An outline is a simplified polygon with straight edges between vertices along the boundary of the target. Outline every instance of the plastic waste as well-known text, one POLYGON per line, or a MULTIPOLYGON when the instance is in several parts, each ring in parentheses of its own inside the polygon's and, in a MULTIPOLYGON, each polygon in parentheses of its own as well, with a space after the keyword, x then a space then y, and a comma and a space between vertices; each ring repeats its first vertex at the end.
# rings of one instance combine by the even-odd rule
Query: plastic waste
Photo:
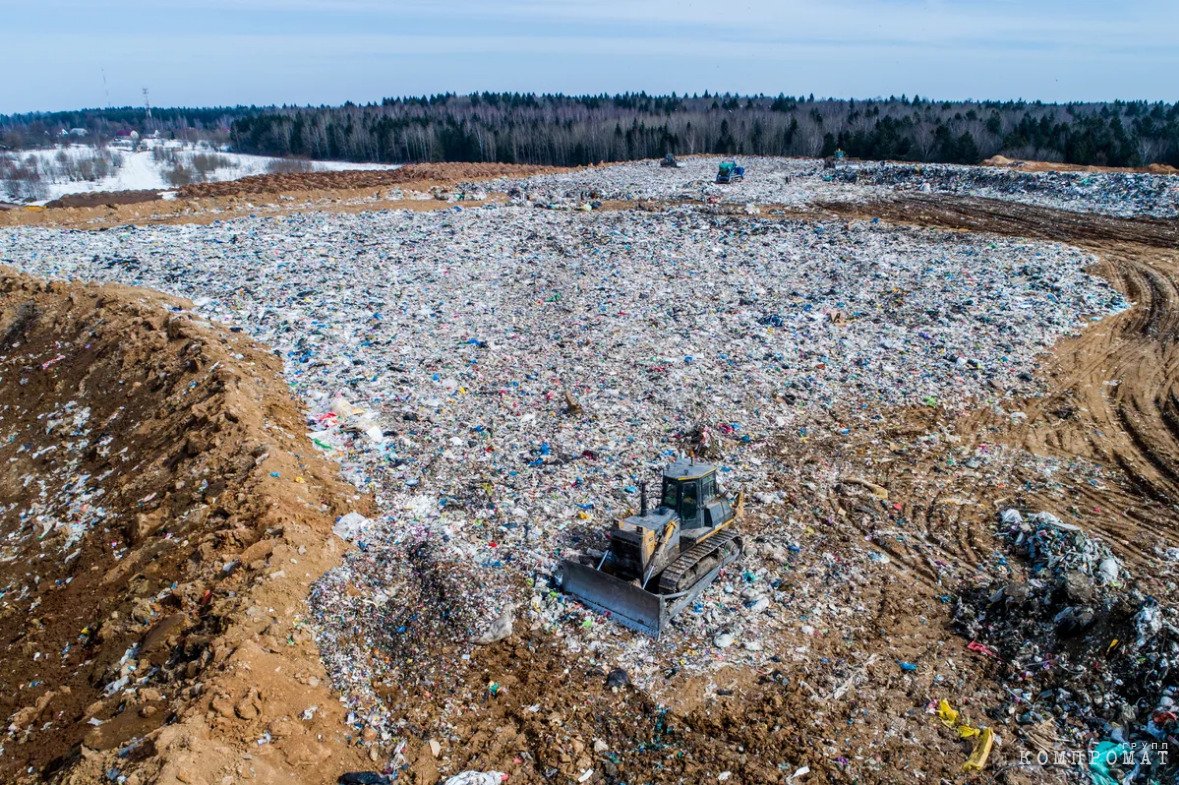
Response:
POLYGON ((496 771, 482 772, 472 770, 459 773, 448 778, 444 781, 444 785, 498 785, 507 779, 505 774, 496 771))

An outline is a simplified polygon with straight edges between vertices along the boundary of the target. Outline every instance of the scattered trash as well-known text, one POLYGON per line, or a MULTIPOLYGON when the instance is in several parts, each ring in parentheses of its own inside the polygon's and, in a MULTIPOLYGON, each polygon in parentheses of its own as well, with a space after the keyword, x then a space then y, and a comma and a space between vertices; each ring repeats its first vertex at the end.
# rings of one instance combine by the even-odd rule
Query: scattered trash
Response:
POLYGON ((342 539, 350 542, 358 539, 372 527, 374 521, 356 512, 351 512, 338 519, 333 528, 334 533, 342 539))
POLYGON ((488 645, 503 640, 512 634, 514 619, 514 609, 509 606, 472 640, 476 645, 488 645))
POLYGON ((448 778, 444 781, 443 785, 499 785, 507 779, 506 775, 500 772, 494 771, 487 772, 469 771, 465 771, 448 778))
POLYGON ((656 162, 641 161, 521 179, 505 179, 482 184, 490 190, 516 191, 518 204, 576 204, 578 194, 593 192, 609 200, 661 200, 689 199, 707 203, 758 203, 800 208, 816 202, 850 202, 872 199, 887 199, 899 193, 946 194, 980 197, 1066 210, 1120 216, 1173 217, 1179 214, 1179 194, 1173 176, 1143 173, 1040 172, 975 166, 844 161, 827 169, 821 160, 750 157, 742 160, 756 176, 729 190, 714 183, 722 158, 702 156, 680 160, 678 168, 660 168, 656 162))
POLYGON ((979 728, 970 725, 963 720, 958 711, 953 709, 947 700, 942 699, 934 712, 943 725, 955 731, 960 738, 965 740, 974 739, 970 756, 963 766, 964 771, 981 771, 985 766, 994 742, 994 734, 992 729, 988 727, 979 728))

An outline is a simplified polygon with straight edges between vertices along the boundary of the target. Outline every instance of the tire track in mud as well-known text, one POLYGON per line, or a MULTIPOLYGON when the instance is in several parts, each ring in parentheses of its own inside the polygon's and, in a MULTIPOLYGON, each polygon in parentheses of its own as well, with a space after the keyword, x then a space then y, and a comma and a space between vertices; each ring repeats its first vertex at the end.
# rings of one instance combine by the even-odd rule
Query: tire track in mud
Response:
MULTIPOLYGON (((890 221, 956 230, 981 231, 1071 244, 1093 254, 1098 259, 1090 271, 1107 279, 1134 304, 1129 310, 1085 328, 1079 336, 1062 340, 1045 363, 1048 394, 1024 401, 1025 420, 1017 426, 986 413, 971 419, 966 438, 975 438, 985 425, 993 426, 1001 440, 1037 455, 1065 460, 1079 457, 1113 470, 1099 487, 1062 478, 1087 516, 1087 523, 1116 545, 1131 564, 1159 566, 1156 548, 1179 545, 1179 221, 1117 219, 973 198, 914 196, 908 199, 864 205, 827 204, 822 207, 845 217, 882 217, 890 221)), ((959 532, 955 548, 964 556, 978 556, 963 538, 968 532, 959 532)), ((1048 502, 1039 491, 1023 493, 1026 503, 1048 502)))

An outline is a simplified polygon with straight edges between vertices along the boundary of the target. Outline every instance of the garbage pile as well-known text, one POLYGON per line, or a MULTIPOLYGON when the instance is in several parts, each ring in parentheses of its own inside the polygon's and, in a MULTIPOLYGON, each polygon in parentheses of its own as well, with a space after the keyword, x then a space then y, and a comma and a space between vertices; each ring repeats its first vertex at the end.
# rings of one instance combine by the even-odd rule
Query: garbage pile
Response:
POLYGON ((554 209, 586 209, 605 200, 682 201, 739 204, 771 204, 801 209, 822 202, 866 202, 892 198, 909 193, 937 193, 995 199, 1071 211, 1126 217, 1172 218, 1179 215, 1179 177, 1144 173, 1043 172, 945 164, 908 164, 881 162, 847 162, 825 169, 821 160, 751 157, 738 159, 748 173, 742 182, 721 186, 714 182, 720 157, 693 157, 680 160, 678 168, 662 167, 658 161, 641 161, 589 168, 566 173, 502 179, 482 184, 489 190, 509 193, 515 203, 554 209))
POLYGON ((481 184, 489 190, 508 193, 515 203, 554 209, 575 209, 592 203, 613 200, 642 201, 680 201, 777 204, 803 208, 819 197, 836 199, 848 189, 821 180, 822 162, 818 160, 762 157, 741 157, 738 162, 746 168, 747 176, 740 184, 720 185, 715 183, 718 166, 724 159, 717 157, 692 157, 679 160, 676 168, 662 166, 660 161, 636 161, 582 169, 556 174, 494 180, 481 184))
POLYGON ((833 181, 871 187, 883 186, 898 192, 942 193, 1002 200, 1085 213, 1094 213, 1123 217, 1173 218, 1179 214, 1179 176, 1120 172, 1102 173, 1059 171, 1024 171, 1009 169, 938 164, 854 163, 828 173, 833 181))
MULTIPOLYGON (((760 641, 789 591, 779 574, 790 558, 792 523, 765 519, 767 479, 777 460, 765 452, 786 430, 802 434, 831 412, 900 405, 957 409, 978 400, 1035 394, 1034 370, 1038 354, 1085 323, 1126 307, 1116 290, 1084 272, 1092 259, 1070 246, 979 235, 891 227, 881 223, 774 221, 719 216, 689 207, 662 212, 554 212, 506 206, 433 213, 297 214, 202 225, 125 227, 99 233, 17 229, 0 234, 3 262, 44 276, 106 280, 157 288, 192 298, 201 314, 261 339, 284 358, 288 382, 313 412, 306 426, 315 448, 340 463, 348 480, 377 499, 380 517, 343 516, 338 531, 359 546, 340 570, 323 578, 314 598, 321 650, 360 725, 382 725, 381 697, 364 693, 363 683, 443 685, 477 639, 495 635, 513 606, 521 629, 544 630, 570 647, 626 666, 636 684, 669 665, 696 671, 765 658, 760 641), (547 588, 546 579, 558 558, 601 545, 604 527, 636 503, 638 483, 650 478, 694 439, 708 443, 727 491, 750 490, 752 516, 779 532, 682 615, 675 635, 658 645, 612 625, 547 588), (410 634, 443 642, 430 660, 417 656, 410 634)), ((831 561, 833 577, 848 564, 831 561)))
POLYGON ((996 719, 1012 718, 1027 738, 1054 762, 1061 749, 1103 751, 1085 758, 1094 782, 1172 782, 1179 773, 1179 760, 1172 755, 1179 747, 1179 672, 1179 613, 1142 592, 1122 562, 1104 544, 1046 511, 1027 516, 1012 508, 1001 515, 1001 528, 1008 543, 1026 565, 1026 577, 1017 577, 1015 572, 963 594, 956 607, 956 622, 975 650, 996 656, 1007 685, 1008 702, 993 711, 996 719), (1103 754, 1116 747, 1118 754, 1109 759, 1103 754))
POLYGON ((384 744, 394 739, 390 729, 404 727, 408 717, 389 715, 391 705, 405 710, 415 696, 449 695, 465 674, 453 664, 469 657, 472 646, 491 644, 510 635, 513 627, 513 599, 521 587, 508 585, 506 574, 477 553, 477 549, 424 526, 390 522, 379 530, 368 526, 349 532, 361 550, 351 555, 345 565, 324 575, 314 586, 308 602, 318 624, 317 635, 327 671, 353 712, 348 721, 363 727, 381 729, 384 744), (378 690, 394 689, 403 694, 394 696, 377 694, 378 690))

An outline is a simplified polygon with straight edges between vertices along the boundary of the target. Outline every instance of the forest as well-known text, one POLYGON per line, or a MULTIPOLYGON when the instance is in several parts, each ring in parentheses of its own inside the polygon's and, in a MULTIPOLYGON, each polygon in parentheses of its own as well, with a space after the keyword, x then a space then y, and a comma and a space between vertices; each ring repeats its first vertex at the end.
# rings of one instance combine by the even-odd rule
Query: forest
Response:
POLYGON ((16 150, 48 147, 60 141, 64 130, 82 129, 87 132, 85 138, 73 140, 99 145, 112 139, 121 131, 136 131, 142 136, 157 132, 166 137, 192 141, 205 140, 215 144, 225 144, 229 142, 231 124, 234 119, 275 109, 242 106, 232 107, 153 107, 149 118, 145 106, 125 106, 110 108, 0 115, 0 148, 16 150))
POLYGON ((230 133, 233 146, 242 152, 372 162, 475 161, 567 165, 700 153, 828 156, 840 149, 853 158, 972 163, 999 154, 1014 158, 1116 166, 1135 166, 1158 162, 1179 165, 1179 104, 1128 102, 1051 104, 1038 102, 955 102, 903 96, 884 99, 852 100, 730 95, 654 96, 639 94, 583 96, 485 93, 386 99, 379 104, 271 110, 234 119, 230 133))
POLYGON ((1131 101, 1055 104, 1036 101, 942 101, 906 96, 858 100, 784 96, 705 94, 687 96, 638 93, 586 96, 486 93, 385 99, 379 103, 310 107, 154 108, 149 119, 142 106, 0 116, 0 147, 19 149, 50 145, 59 140, 62 129, 85 128, 91 144, 130 130, 189 140, 205 139, 241 152, 297 158, 393 163, 447 161, 572 165, 688 154, 827 156, 840 149, 851 157, 931 162, 976 163, 999 153, 1011 158, 1114 166, 1179 165, 1179 103, 1131 101))

